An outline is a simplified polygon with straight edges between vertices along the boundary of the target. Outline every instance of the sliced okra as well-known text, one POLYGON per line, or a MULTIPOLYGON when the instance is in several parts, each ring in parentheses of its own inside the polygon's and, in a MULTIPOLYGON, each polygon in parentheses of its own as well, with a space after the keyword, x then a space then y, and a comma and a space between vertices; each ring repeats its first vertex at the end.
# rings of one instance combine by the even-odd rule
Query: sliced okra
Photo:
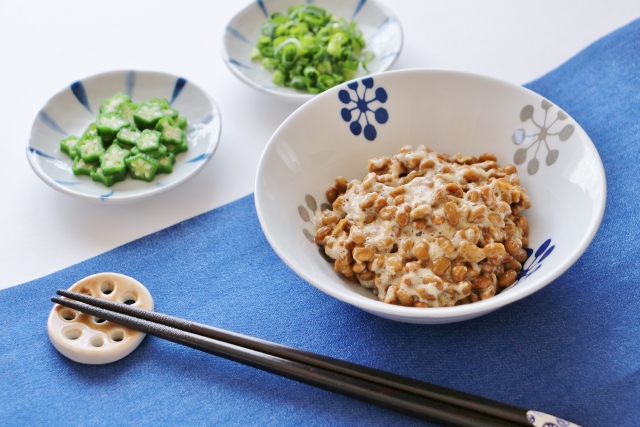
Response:
POLYGON ((168 107, 163 107, 162 111, 164 116, 167 117, 174 119, 178 117, 179 113, 178 111, 172 108, 167 106, 168 107))
POLYGON ((179 144, 169 143, 165 143, 168 152, 172 153, 176 155, 180 153, 188 151, 188 146, 186 142, 186 141, 183 143, 179 144))
POLYGON ((161 118, 165 116, 162 111, 163 106, 158 104, 146 103, 142 103, 137 108, 134 113, 134 120, 137 127, 141 129, 153 129, 161 118))
POLYGON ((135 125, 134 114, 135 110, 139 107, 139 104, 134 103, 130 102, 123 102, 119 107, 117 112, 120 116, 129 121, 132 128, 135 128, 136 124, 135 125))
POLYGON ((77 176, 80 175, 85 175, 89 176, 93 172, 95 171, 97 167, 96 164, 92 163, 85 162, 82 158, 78 156, 74 161, 72 168, 73 173, 77 176))
POLYGON ((66 153, 70 158, 74 159, 78 156, 75 150, 76 145, 79 140, 79 138, 75 136, 70 136, 60 141, 60 148, 62 152, 66 153))
POLYGON ((160 145, 160 140, 161 136, 160 132, 153 130, 149 130, 147 129, 142 132, 140 136, 136 142, 136 145, 141 152, 151 152, 158 149, 160 145))
POLYGON ((117 113, 120 105, 126 102, 132 102, 129 96, 121 92, 119 92, 110 98, 107 98, 102 104, 100 108, 100 113, 104 114, 113 113, 117 113))
POLYGON ((110 113, 106 114, 99 114, 96 121, 96 124, 98 131, 104 142, 110 142, 114 140, 120 130, 130 126, 129 121, 116 113, 110 113))
POLYGON ((82 138, 87 137, 97 136, 98 135, 98 131, 96 123, 91 123, 87 128, 84 133, 83 132, 82 138))
POLYGON ((186 138, 185 131, 178 127, 167 124, 168 125, 164 126, 161 132, 162 138, 163 143, 178 144, 185 144, 186 138))
POLYGON ((99 166, 95 171, 90 173, 90 176, 93 181, 102 183, 107 187, 111 187, 114 183, 119 182, 124 180, 126 176, 126 169, 122 172, 115 174, 110 175, 106 175, 102 169, 99 166))
POLYGON ((182 116, 178 116, 178 117, 173 119, 174 123, 174 125, 184 130, 186 130, 187 126, 187 121, 186 117, 182 116))
POLYGON ((168 154, 157 159, 158 164, 157 173, 158 174, 164 173, 169 174, 173 172, 173 166, 175 163, 175 155, 172 153, 168 153, 168 154))
POLYGON ((108 176, 113 175, 124 174, 126 171, 126 166, 125 159, 130 156, 130 151, 122 148, 116 143, 114 143, 106 150, 104 154, 100 156, 100 163, 103 174, 108 176))
POLYGON ((76 143, 75 148, 77 154, 86 162, 95 162, 99 160, 100 155, 104 153, 104 148, 101 137, 96 135, 97 136, 89 136, 83 137, 76 143))
POLYGON ((123 128, 118 132, 117 137, 117 143, 123 148, 130 150, 134 147, 137 141, 142 134, 143 133, 136 129, 127 128, 123 128))
POLYGON ((157 159, 164 156, 168 153, 168 151, 165 145, 161 143, 158 149, 148 152, 144 153, 155 159, 157 159))
POLYGON ((164 106, 169 107, 169 101, 165 98, 151 98, 149 101, 150 104, 154 104, 164 106))
POLYGON ((132 178, 145 181, 150 182, 154 179, 158 166, 158 162, 151 157, 144 154, 139 154, 126 159, 127 167, 131 174, 132 178))

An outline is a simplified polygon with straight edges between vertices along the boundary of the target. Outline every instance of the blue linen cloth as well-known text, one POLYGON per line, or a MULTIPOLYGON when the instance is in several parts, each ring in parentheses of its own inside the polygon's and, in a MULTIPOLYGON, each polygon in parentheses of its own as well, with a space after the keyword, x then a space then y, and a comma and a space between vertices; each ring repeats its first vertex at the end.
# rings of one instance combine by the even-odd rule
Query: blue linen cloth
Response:
POLYGON ((538 293, 484 317, 462 323, 434 326, 403 324, 379 318, 331 298, 304 282, 282 263, 269 246, 259 226, 251 196, 186 221, 46 277, 0 292, 0 425, 246 425, 324 425, 405 426, 425 424, 410 417, 304 385, 149 336, 136 351, 121 361, 101 366, 80 365, 63 357, 51 346, 44 326, 52 305, 49 299, 57 288, 66 288, 83 277, 100 271, 114 271, 133 276, 146 285, 154 296, 158 311, 393 372, 527 408, 541 410, 586 426, 638 426, 640 417, 640 270, 638 266, 640 194, 638 187, 640 148, 640 19, 602 39, 544 77, 526 86, 562 107, 581 124, 599 149, 608 179, 608 203, 601 229, 584 255, 564 275, 538 293))

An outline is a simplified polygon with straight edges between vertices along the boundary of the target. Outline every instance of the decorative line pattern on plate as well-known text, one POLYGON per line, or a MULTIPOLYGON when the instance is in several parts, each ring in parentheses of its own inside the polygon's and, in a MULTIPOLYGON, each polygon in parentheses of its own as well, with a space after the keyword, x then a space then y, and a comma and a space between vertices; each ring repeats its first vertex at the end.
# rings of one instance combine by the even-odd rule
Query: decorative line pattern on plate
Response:
POLYGON ((53 160, 61 160, 57 158, 47 154, 37 149, 32 147, 28 147, 28 149, 31 153, 35 153, 35 154, 44 158, 50 159, 53 160))
POLYGON ((196 162, 204 160, 209 157, 209 153, 204 153, 192 159, 184 161, 184 163, 196 163, 196 162))
POLYGON ((68 135, 66 131, 65 131, 46 113, 42 110, 39 112, 39 116, 43 123, 53 130, 60 133, 64 135, 68 135))
POLYGON ((400 53, 396 51, 394 51, 386 54, 379 58, 379 60, 384 60, 391 57, 396 56, 400 53))
POLYGON ((384 124, 388 121, 389 117, 388 111, 384 108, 380 107, 374 110, 369 105, 376 101, 380 103, 385 103, 388 98, 387 92, 384 88, 380 87, 375 90, 375 95, 372 99, 366 100, 367 89, 372 89, 374 85, 374 81, 372 77, 367 77, 360 80, 365 88, 361 97, 358 93, 359 84, 356 80, 347 84, 347 87, 355 93, 357 99, 352 99, 350 92, 344 89, 340 90, 338 94, 339 100, 344 104, 356 103, 355 107, 351 108, 343 108, 341 111, 341 116, 345 122, 351 122, 349 127, 354 136, 358 136, 363 130, 360 120, 363 115, 366 123, 364 127, 364 136, 367 140, 372 141, 376 138, 377 134, 376 128, 369 122, 368 112, 372 112, 377 123, 384 124), (356 119, 352 122, 353 116, 352 112, 359 109, 359 113, 356 119))
POLYGON ((364 5, 366 2, 366 0, 360 0, 357 5, 355 10, 352 16, 352 19, 359 13, 361 9, 364 5))
POLYGON ((230 58, 228 61, 228 62, 243 68, 251 70, 252 69, 251 67, 244 64, 234 59, 230 58))
POLYGON ((227 26, 226 29, 226 31, 233 35, 235 37, 246 43, 251 43, 248 39, 237 30, 229 26, 227 26))
POLYGON ((578 425, 557 417, 544 413, 536 411, 529 410, 526 415, 528 420, 532 426, 537 427, 580 427, 578 425))
POLYGON ((269 15, 264 4, 262 0, 256 0, 256 2, 262 11, 265 16, 265 17, 269 17, 269 15))
POLYGON ((539 161, 537 158, 538 151, 544 142, 547 152, 545 161, 548 166, 554 165, 559 155, 559 150, 555 149, 551 149, 547 140, 551 136, 557 136, 561 142, 567 141, 573 134, 576 127, 572 124, 566 124, 560 131, 559 128, 550 129, 557 123, 563 121, 569 117, 565 112, 558 108, 555 119, 547 125, 547 120, 550 116, 549 112, 554 105, 550 102, 543 99, 541 103, 541 107, 544 111, 544 118, 540 124, 534 119, 535 108, 531 105, 527 105, 520 111, 520 120, 524 123, 531 121, 536 129, 532 129, 529 134, 523 127, 515 130, 512 136, 512 140, 514 144, 519 145, 531 141, 529 145, 518 149, 514 155, 514 160, 517 165, 523 164, 526 160, 528 155, 528 150, 533 147, 536 147, 533 157, 528 163, 527 170, 530 175, 536 174, 539 168, 539 161))
POLYGON ((183 89, 187 82, 187 80, 181 77, 179 77, 176 82, 170 102, 171 105, 179 95, 183 89))
POLYGON ((77 185, 82 183, 79 181, 67 181, 55 180, 56 183, 67 186, 72 186, 77 185))
POLYGON ((70 85, 71 90, 77 99, 91 114, 93 114, 88 99, 85 89, 81 81, 76 81, 70 85))
POLYGON ((127 75, 125 83, 126 89, 126 94, 130 97, 132 97, 135 86, 136 80, 136 75, 135 71, 131 70, 127 75))
POLYGON ((108 193, 104 194, 100 196, 99 196, 102 201, 110 197, 114 194, 114 190, 113 190, 108 193))

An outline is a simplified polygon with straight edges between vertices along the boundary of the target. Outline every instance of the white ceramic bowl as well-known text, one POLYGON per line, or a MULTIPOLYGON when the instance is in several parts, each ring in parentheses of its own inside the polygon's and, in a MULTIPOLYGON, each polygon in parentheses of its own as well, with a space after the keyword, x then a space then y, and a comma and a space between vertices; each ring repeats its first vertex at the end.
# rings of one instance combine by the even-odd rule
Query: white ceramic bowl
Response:
POLYGON ((528 89, 490 78, 461 72, 429 70, 404 70, 385 73, 338 86, 320 95, 297 110, 279 127, 266 146, 258 168, 255 197, 258 216, 267 239, 283 261, 304 279, 325 293, 373 314, 399 321, 418 323, 445 323, 470 319, 490 312, 527 296, 553 281, 576 261, 589 245, 601 222, 606 200, 606 184, 603 166, 594 145, 580 126, 560 108, 528 89), (307 219, 320 209, 327 189, 338 175, 360 180, 367 174, 367 159, 385 155, 393 156, 403 146, 422 144, 446 154, 480 155, 486 151, 497 155, 499 164, 517 164, 522 185, 529 195, 534 207, 526 211, 530 226, 529 245, 531 249, 520 279, 511 287, 492 298, 467 305, 443 308, 413 308, 382 303, 367 289, 343 279, 319 253, 319 247, 312 241, 314 227, 307 219), (345 114, 343 109, 354 109, 352 114, 345 114))
POLYGON ((114 203, 129 202, 164 192, 176 187, 194 176, 212 157, 217 147, 221 129, 221 117, 217 105, 201 88, 183 78, 164 73, 145 71, 115 71, 95 75, 73 83, 53 96, 39 112, 34 121, 27 147, 27 157, 32 168, 45 183, 58 191, 92 201, 114 203), (153 97, 168 99, 173 107, 186 117, 188 122, 187 135, 189 150, 176 156, 173 173, 159 175, 150 183, 127 177, 126 181, 119 182, 108 188, 86 176, 75 176, 72 171, 72 160, 58 148, 61 140, 70 135, 81 136, 88 125, 96 120, 96 116, 103 101, 117 92, 127 93, 134 102, 144 102, 153 97))
MULTIPOLYGON (((258 0, 251 3, 235 15, 227 25, 223 41, 222 55, 225 62, 231 71, 245 83, 254 88, 284 100, 302 104, 315 96, 290 88, 278 86, 272 83, 272 72, 262 68, 259 61, 253 63, 250 58, 250 51, 255 46, 263 24, 273 12, 286 13, 288 7, 301 4, 301 0, 258 0)), ((346 19, 355 21, 362 32, 366 45, 365 49, 374 53, 375 57, 368 65, 369 71, 373 74, 388 70, 394 63, 401 51, 403 38, 400 23, 394 14, 385 6, 373 0, 316 0, 312 3, 346 19)), ((368 74, 361 66, 355 76, 360 77, 368 74)))

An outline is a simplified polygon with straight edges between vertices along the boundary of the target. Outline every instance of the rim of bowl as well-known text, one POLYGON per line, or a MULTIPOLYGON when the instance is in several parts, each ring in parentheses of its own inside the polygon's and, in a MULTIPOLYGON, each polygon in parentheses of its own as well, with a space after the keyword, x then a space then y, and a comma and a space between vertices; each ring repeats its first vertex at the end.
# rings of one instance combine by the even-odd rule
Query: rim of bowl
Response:
MULTIPOLYGON (((33 121, 28 139, 26 145, 26 154, 29 164, 38 177, 44 182, 52 188, 65 194, 94 202, 102 202, 106 200, 111 203, 128 202, 145 198, 166 192, 179 186, 195 176, 211 159, 215 153, 219 144, 222 127, 222 119, 219 107, 213 98, 204 90, 198 85, 187 78, 186 81, 195 86, 206 97, 213 107, 213 113, 217 113, 220 124, 217 134, 212 136, 213 141, 211 153, 190 172, 177 181, 171 183, 161 187, 154 186, 143 192, 131 195, 123 195, 116 198, 96 196, 73 191, 68 187, 59 184, 43 171, 32 157, 30 150, 31 148, 30 143, 33 137, 34 128, 39 116, 39 112, 46 108, 52 101, 56 97, 67 90, 69 85, 65 86, 52 95, 42 107, 38 111, 33 121)), ((137 73, 156 74, 172 77, 177 79, 181 77, 172 74, 153 70, 122 69, 109 71, 91 75, 75 81, 85 81, 103 77, 107 75, 112 74, 134 71, 137 73)))
MULTIPOLYGON (((263 93, 277 97, 290 102, 304 103, 316 97, 321 94, 288 93, 266 88, 258 84, 254 81, 246 76, 230 63, 230 59, 227 50, 224 35, 231 22, 238 16, 253 6, 253 2, 248 4, 231 17, 227 23, 222 38, 222 45, 221 54, 224 62, 229 70, 244 83, 253 88, 263 93)), ((377 74, 388 71, 395 63, 402 52, 404 44, 404 34, 401 22, 390 8, 383 4, 375 0, 368 1, 375 4, 388 16, 395 18, 400 30, 400 45, 397 53, 383 69, 376 73, 371 73, 352 79, 356 80, 367 76, 377 74)), ((324 92, 334 89, 332 88, 324 92)))
MULTIPOLYGON (((591 139, 578 122, 569 115, 579 128, 587 137, 585 143, 596 157, 599 176, 600 198, 585 235, 569 256, 560 262, 543 276, 528 279, 527 286, 517 286, 504 293, 499 294, 491 298, 473 303, 452 307, 422 308, 398 306, 367 298, 353 292, 341 292, 315 279, 298 268, 280 248, 276 245, 265 224, 258 194, 260 178, 265 169, 264 159, 266 152, 270 149, 281 130, 297 117, 303 109, 312 108, 319 97, 330 96, 342 88, 345 82, 324 92, 309 102, 305 103, 290 115, 276 130, 265 147, 260 159, 256 176, 254 197, 258 218, 263 231, 270 245, 282 260, 298 275, 312 285, 330 296, 371 313, 383 313, 398 319, 405 318, 442 319, 462 317, 477 314, 486 314, 528 296, 546 286, 566 271, 585 251, 597 233, 605 211, 607 191, 605 170, 598 152, 591 139)), ((468 72, 446 69, 405 69, 376 74, 379 77, 383 75, 422 74, 428 75, 449 74, 489 81, 505 85, 514 90, 546 99, 543 96, 524 87, 496 78, 468 72)))

